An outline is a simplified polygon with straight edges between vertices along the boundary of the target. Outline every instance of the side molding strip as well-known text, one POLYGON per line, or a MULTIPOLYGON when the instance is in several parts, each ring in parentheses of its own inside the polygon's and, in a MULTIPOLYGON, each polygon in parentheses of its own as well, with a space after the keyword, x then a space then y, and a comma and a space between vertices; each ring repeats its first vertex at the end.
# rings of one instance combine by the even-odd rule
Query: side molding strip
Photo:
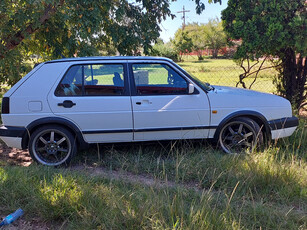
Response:
POLYGON ((120 133, 139 132, 151 132, 168 131, 187 130, 191 130, 210 129, 215 129, 218 127, 216 126, 194 126, 192 127, 179 127, 161 128, 156 128, 140 129, 136 129, 114 130, 102 130, 84 131, 81 133, 86 134, 95 134, 112 133, 120 133))

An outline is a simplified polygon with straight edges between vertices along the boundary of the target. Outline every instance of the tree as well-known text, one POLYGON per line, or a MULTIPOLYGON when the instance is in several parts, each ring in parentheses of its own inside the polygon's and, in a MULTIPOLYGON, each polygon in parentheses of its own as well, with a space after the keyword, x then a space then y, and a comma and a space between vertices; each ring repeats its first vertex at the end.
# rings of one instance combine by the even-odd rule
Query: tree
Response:
MULTIPOLYGON (((30 67, 27 63, 34 57, 39 57, 39 61, 64 57, 81 56, 98 55, 100 50, 107 47, 115 47, 121 54, 136 55, 140 52, 139 46, 143 48, 146 54, 153 43, 159 36, 160 26, 161 21, 168 16, 174 17, 170 10, 170 0, 136 0, 133 2, 129 0, 116 0, 112 1, 106 0, 38 0, 34 1, 22 0, 10 1, 12 0, 0 0, 0 83, 13 84, 23 76, 28 71, 30 67)), ((204 3, 199 0, 195 0, 196 8, 197 13, 201 13, 205 7, 204 3)), ((222 0, 208 0, 208 2, 219 2, 222 0)))
POLYGON ((175 49, 172 43, 170 42, 169 42, 165 44, 162 39, 158 39, 157 43, 153 45, 153 46, 149 54, 149 55, 154 56, 166 57, 171 59, 174 61, 178 61, 178 54, 175 49))
POLYGON ((189 39, 190 38, 191 38, 192 44, 192 50, 197 52, 198 57, 198 61, 203 59, 202 55, 202 51, 206 48, 208 48, 212 50, 212 56, 213 58, 217 58, 218 54, 218 52, 222 47, 226 46, 227 42, 226 35, 223 30, 222 23, 219 19, 215 18, 217 19, 210 19, 208 23, 204 24, 200 24, 200 25, 196 23, 189 24, 185 27, 185 31, 187 31, 189 39))
POLYGON ((234 57, 237 60, 258 60, 262 57, 273 57, 278 59, 274 65, 279 72, 278 91, 289 100, 298 108, 299 106, 306 97, 305 86, 306 88, 307 60, 306 56, 307 52, 307 44, 306 40, 307 34, 307 5, 305 0, 297 0, 293 1, 283 0, 278 1, 264 0, 257 0, 253 1, 243 0, 228 0, 228 6, 222 13, 223 26, 229 38, 235 40, 241 40, 234 57))
POLYGON ((184 53, 187 53, 192 51, 192 49, 193 45, 192 40, 189 36, 187 31, 182 31, 182 29, 178 29, 173 40, 172 41, 173 45, 174 45, 176 50, 179 55, 180 62, 181 60, 182 62, 182 57, 184 53))
POLYGON ((212 56, 213 58, 217 58, 218 56, 218 52, 222 47, 226 46, 227 42, 226 35, 223 30, 222 23, 218 18, 214 19, 210 19, 208 23, 204 25, 205 42, 207 47, 210 49, 212 49, 212 56))
POLYGON ((192 44, 192 50, 197 52, 198 60, 203 60, 202 52, 207 46, 207 44, 205 39, 206 35, 205 37, 204 25, 202 24, 200 25, 196 23, 191 23, 193 24, 189 24, 185 27, 185 31, 187 31, 190 38, 191 38, 192 44))

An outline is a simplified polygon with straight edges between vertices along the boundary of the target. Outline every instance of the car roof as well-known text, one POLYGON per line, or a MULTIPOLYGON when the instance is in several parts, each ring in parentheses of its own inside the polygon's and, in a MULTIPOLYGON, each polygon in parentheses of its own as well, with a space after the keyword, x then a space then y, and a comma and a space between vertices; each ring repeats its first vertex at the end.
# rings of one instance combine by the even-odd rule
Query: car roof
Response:
POLYGON ((68 58, 58 59, 56 60, 46 61, 45 64, 51 63, 64 62, 72 62, 77 61, 75 62, 84 61, 90 61, 109 60, 147 60, 160 61, 162 60, 167 61, 171 61, 172 63, 172 60, 167 58, 161 57, 140 56, 94 56, 92 57, 86 57, 68 58))

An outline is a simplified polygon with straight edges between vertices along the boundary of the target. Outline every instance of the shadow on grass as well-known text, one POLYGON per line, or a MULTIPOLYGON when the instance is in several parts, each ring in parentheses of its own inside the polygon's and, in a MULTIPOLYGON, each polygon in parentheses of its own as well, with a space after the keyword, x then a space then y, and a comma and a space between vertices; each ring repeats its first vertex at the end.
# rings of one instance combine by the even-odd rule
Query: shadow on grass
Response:
POLYGON ((209 60, 205 59, 207 60, 195 61, 191 61, 187 60, 182 62, 177 62, 177 64, 178 64, 182 67, 191 67, 191 64, 190 63, 202 64, 203 63, 211 63, 212 61, 213 60, 209 60))
POLYGON ((191 63, 209 63, 213 61, 209 59, 204 59, 206 60, 201 60, 191 61, 191 63))

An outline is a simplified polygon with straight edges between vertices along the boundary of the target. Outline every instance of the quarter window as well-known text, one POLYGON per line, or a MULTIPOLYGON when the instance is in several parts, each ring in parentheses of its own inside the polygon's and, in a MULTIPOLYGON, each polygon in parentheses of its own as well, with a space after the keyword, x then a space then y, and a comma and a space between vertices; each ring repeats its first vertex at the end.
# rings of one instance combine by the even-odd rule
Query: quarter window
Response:
POLYGON ((120 95, 124 95, 124 72, 123 65, 112 64, 108 64, 100 65, 94 64, 92 65, 77 65, 73 66, 69 69, 60 83, 57 88, 55 94, 58 96, 97 96, 120 95))
POLYGON ((171 68, 167 65, 161 64, 134 64, 132 68, 133 68, 133 72, 137 93, 139 95, 165 95, 184 94, 188 94, 188 85, 187 81, 171 68))

